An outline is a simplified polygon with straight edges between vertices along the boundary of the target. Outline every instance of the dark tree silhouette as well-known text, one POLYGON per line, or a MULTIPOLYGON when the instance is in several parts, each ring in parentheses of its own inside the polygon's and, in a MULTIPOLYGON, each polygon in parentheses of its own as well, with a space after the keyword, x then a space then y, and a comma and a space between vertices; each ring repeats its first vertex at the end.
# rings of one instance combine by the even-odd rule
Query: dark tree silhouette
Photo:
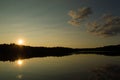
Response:
POLYGON ((14 61, 20 58, 22 59, 36 57, 40 57, 53 56, 57 57, 70 55, 75 54, 79 54, 81 53, 84 54, 82 53, 87 54, 99 54, 104 55, 115 56, 120 55, 120 45, 108 46, 96 48, 87 48, 79 49, 75 48, 77 49, 62 47, 34 47, 21 45, 17 45, 13 43, 9 44, 0 44, 0 60, 3 61, 14 61))

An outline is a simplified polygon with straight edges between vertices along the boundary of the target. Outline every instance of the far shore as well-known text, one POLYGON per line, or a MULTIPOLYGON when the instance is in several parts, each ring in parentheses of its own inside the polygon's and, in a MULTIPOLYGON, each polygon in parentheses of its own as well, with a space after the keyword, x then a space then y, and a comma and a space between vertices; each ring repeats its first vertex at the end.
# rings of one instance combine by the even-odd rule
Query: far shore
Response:
POLYGON ((22 45, 10 44, 0 44, 0 61, 14 61, 20 58, 23 59, 31 58, 36 57, 49 57, 47 56, 59 57, 66 56, 74 54, 95 54, 109 56, 120 56, 120 45, 114 45, 101 47, 93 48, 84 48, 78 49, 80 48, 75 48, 59 47, 38 47, 26 46, 22 45))

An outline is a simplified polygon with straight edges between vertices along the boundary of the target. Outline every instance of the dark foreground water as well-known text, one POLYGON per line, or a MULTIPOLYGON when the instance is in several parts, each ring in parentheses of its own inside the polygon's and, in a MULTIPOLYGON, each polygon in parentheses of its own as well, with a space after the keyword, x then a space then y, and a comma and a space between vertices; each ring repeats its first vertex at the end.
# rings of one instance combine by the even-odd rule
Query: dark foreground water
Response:
POLYGON ((0 80, 108 80, 109 77, 109 80, 115 80, 115 78, 119 80, 120 80, 120 76, 119 78, 120 72, 120 56, 116 56, 112 57, 113 56, 107 56, 91 54, 78 54, 80 55, 75 55, 60 57, 51 57, 35 58, 20 60, 20 59, 14 62, 8 62, 10 61, 4 62, 0 61, 0 80))

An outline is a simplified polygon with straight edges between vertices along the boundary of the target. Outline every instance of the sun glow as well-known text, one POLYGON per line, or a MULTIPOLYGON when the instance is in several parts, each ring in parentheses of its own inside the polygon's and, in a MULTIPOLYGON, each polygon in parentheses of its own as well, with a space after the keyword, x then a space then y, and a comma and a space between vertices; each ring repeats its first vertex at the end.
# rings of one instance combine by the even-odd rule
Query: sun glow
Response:
POLYGON ((24 44, 24 40, 20 39, 19 38, 18 43, 19 45, 23 45, 24 44))

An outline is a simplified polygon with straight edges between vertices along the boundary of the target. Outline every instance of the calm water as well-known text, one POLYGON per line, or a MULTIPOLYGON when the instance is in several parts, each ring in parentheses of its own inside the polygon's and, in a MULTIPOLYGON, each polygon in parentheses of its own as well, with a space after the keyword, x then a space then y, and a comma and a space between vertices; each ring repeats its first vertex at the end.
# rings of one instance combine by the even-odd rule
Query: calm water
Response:
POLYGON ((93 70, 99 67, 107 65, 120 65, 120 56, 114 56, 116 57, 109 56, 97 55, 93 54, 89 55, 83 54, 78 54, 80 55, 75 55, 60 57, 51 57, 35 58, 20 60, 18 60, 14 62, 4 62, 0 61, 0 80, 89 80, 89 77, 93 74, 92 71, 93 70))

